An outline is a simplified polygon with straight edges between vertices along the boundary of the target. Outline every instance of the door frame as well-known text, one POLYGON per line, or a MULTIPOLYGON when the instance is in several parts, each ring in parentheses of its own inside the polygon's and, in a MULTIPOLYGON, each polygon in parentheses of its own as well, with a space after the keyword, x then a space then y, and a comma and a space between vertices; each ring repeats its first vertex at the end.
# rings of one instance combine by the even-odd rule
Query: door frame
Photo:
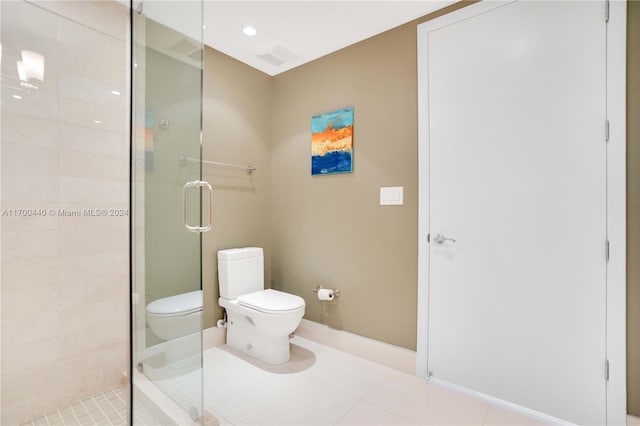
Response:
MULTIPOLYGON (((606 44, 607 52, 606 82, 607 86, 607 117, 610 123, 609 138, 607 145, 607 231, 610 253, 606 275, 606 331, 606 351, 609 362, 609 378, 606 391, 607 424, 626 424, 626 198, 626 17, 627 7, 626 0, 615 0, 610 2, 606 44)), ((476 3, 419 25, 417 33, 418 41, 418 160, 419 170, 418 185, 419 189, 418 242, 418 295, 416 376, 427 379, 428 361, 429 246, 427 239, 429 232, 429 137, 428 118, 429 114, 428 93, 428 36, 430 32, 505 5, 512 1, 493 1, 476 3)), ((603 1, 603 20, 605 6, 608 2, 603 1)))

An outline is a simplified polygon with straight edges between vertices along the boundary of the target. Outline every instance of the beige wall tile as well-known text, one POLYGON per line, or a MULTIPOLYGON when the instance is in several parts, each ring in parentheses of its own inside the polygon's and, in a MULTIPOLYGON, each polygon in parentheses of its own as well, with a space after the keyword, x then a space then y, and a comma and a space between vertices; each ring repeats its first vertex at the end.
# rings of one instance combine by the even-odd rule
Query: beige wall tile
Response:
POLYGON ((95 328, 103 325, 120 321, 127 317, 127 312, 123 312, 122 307, 124 303, 120 300, 106 302, 86 303, 81 306, 75 306, 59 310, 59 316, 57 333, 59 337, 68 336, 82 332, 89 333, 93 333, 95 328))
MULTIPOLYGON (((111 108, 118 109, 126 108, 128 105, 127 96, 112 94, 111 91, 120 88, 124 92, 123 83, 115 84, 98 80, 94 76, 68 71, 60 71, 59 80, 59 94, 63 97, 83 102, 100 105, 111 108)), ((124 80, 123 68, 121 64, 118 74, 123 77, 119 80, 124 80)))
MULTIPOLYGON (((33 40, 55 40, 57 36, 57 20, 48 12, 39 8, 36 8, 23 2, 9 2, 2 5, 3 19, 2 24, 7 36, 13 34, 18 30, 25 31, 24 23, 29 21, 28 31, 34 35, 33 40), (10 23, 18 24, 16 29, 8 27, 10 23)), ((21 35, 20 40, 24 40, 24 36, 21 35)))
MULTIPOLYGON (((49 413, 55 411, 59 406, 60 399, 57 390, 36 395, 22 400, 14 404, 9 404, 3 405, 2 416, 2 420, 3 424, 12 425, 16 425, 21 424, 29 419, 38 417, 42 414, 33 414, 36 413, 49 413)), ((4 391, 3 396, 4 399, 4 391)))
POLYGON ((58 255, 58 231, 54 230, 36 230, 32 231, 3 231, 0 235, 2 239, 3 249, 3 258, 7 260, 21 259, 44 258, 58 255))
POLYGON ((59 339, 55 338, 40 340, 22 345, 15 346, 11 351, 7 351, 3 356, 3 364, 2 366, 3 374, 24 372, 28 370, 49 368, 54 369, 58 368, 55 364, 58 360, 58 345, 59 339))
POLYGON ((56 205, 52 203, 17 203, 6 203, 1 207, 7 215, 2 217, 2 229, 5 231, 20 231, 43 230, 49 230, 56 229, 59 225, 58 217, 55 215, 56 205), (50 214, 53 208, 54 213, 50 214))
POLYGON ((128 235, 126 232, 114 232, 112 229, 92 228, 79 229, 74 229, 58 230, 59 240, 59 253, 63 256, 104 253, 122 253, 127 251, 128 243, 127 239, 128 235))
POLYGON ((65 216, 58 215, 58 225, 59 229, 90 229, 94 228, 103 229, 110 229, 119 235, 123 238, 128 238, 129 230, 129 210, 127 205, 111 203, 108 204, 98 203, 82 204, 65 204, 58 207, 64 211, 65 216), (105 211, 106 216, 100 216, 95 212, 105 211))
POLYGON ((127 135, 119 132, 113 132, 92 128, 80 126, 74 126, 63 123, 59 125, 60 139, 60 149, 64 150, 106 155, 123 158, 129 159, 129 141, 127 135))
POLYGON ((13 289, 49 285, 57 283, 58 279, 59 261, 58 257, 51 257, 47 258, 21 259, 8 260, 3 258, 1 266, 2 282, 2 291, 13 289))
POLYGON ((3 172, 1 185, 2 185, 2 204, 18 202, 42 204, 43 203, 50 203, 58 201, 58 180, 54 178, 45 178, 35 175, 26 175, 12 174, 3 172))
POLYGON ((129 267, 128 264, 128 253, 125 251, 118 253, 87 254, 71 256, 61 256, 59 259, 59 279, 80 282, 90 281, 89 280, 101 283, 109 281, 113 279, 127 279, 129 267))
MULTIPOLYGON (((17 99, 11 97, 18 92, 11 90, 2 90, 2 106, 3 110, 15 114, 28 115, 39 119, 56 120, 58 116, 58 99, 57 90, 53 90, 47 91, 43 89, 19 95, 23 98, 17 99)), ((10 60, 8 57, 6 60, 10 60)))
POLYGON ((122 60, 110 60, 100 56, 99 52, 88 51, 66 44, 59 44, 59 67, 61 71, 74 73, 85 76, 109 85, 111 90, 118 90, 124 98, 128 70, 123 65, 122 60))
POLYGON ((41 312, 54 310, 57 308, 58 292, 58 285, 49 285, 34 287, 28 287, 12 289, 2 289, 2 309, 3 319, 21 318, 41 312))
MULTIPOLYGON (((47 216, 5 216, 1 218, 2 276, 2 365, 2 424, 19 424, 119 384, 125 369, 128 343, 128 216, 60 216, 60 209, 129 208, 128 75, 126 33, 128 18, 126 8, 114 2, 44 2, 36 7, 25 2, 2 2, 3 65, 16 61, 22 48, 33 50, 45 56, 45 78, 36 91, 23 94, 23 99, 13 99, 11 90, 2 90, 1 175, 3 209, 47 209, 47 216), (69 21, 40 7, 87 21, 83 25, 69 21), (112 95, 111 90, 120 90, 121 96, 112 95), (111 34, 100 33, 96 27, 111 34)), ((12 67, 3 66, 3 75, 15 73, 12 67)))
POLYGON ((104 1, 96 2, 39 0, 33 2, 45 9, 61 15, 70 20, 82 23, 94 30, 111 36, 115 38, 124 40, 127 34, 128 8, 120 3, 109 1, 104 1))
POLYGON ((106 204, 112 203, 115 207, 127 207, 129 199, 129 187, 128 182, 89 178, 65 177, 59 177, 59 199, 60 203, 76 203, 85 205, 88 208, 92 208, 93 203, 106 204))
POLYGON ((58 155, 56 147, 46 148, 48 147, 29 145, 21 143, 11 143, 3 142, 2 147, 2 171, 16 174, 29 174, 33 175, 55 177, 58 172, 58 155))
POLYGON ((16 347, 33 342, 42 341, 56 337, 58 334, 58 322, 59 314, 57 310, 43 312, 33 315, 23 316, 19 318, 3 318, 2 323, 2 349, 5 354, 9 351, 14 351, 16 347))
MULTIPOLYGON (((126 65, 127 56, 127 52, 124 48, 123 40, 97 31, 91 28, 71 21, 63 18, 59 18, 58 23, 58 41, 62 44, 73 46, 89 53, 111 61, 118 61, 122 63, 123 67, 126 65), (96 50, 96 46, 101 47, 96 50)), ((126 14, 121 17, 126 19, 126 14)))
POLYGON ((51 393, 60 387, 61 377, 61 373, 52 360, 51 365, 45 365, 42 367, 30 368, 14 372, 5 373, 2 378, 4 387, 3 404, 12 405, 36 395, 51 393))
POLYGON ((59 118, 62 122, 74 125, 83 126, 104 130, 121 132, 125 133, 128 128, 129 121, 127 116, 128 112, 128 108, 116 108, 99 104, 60 97, 58 100, 59 118), (94 123, 95 120, 100 121, 100 123, 94 123))
MULTIPOLYGON (((128 182, 129 164, 128 158, 111 156, 102 154, 97 154, 75 151, 59 150, 59 168, 61 176, 102 179, 128 182)), ((96 192, 100 192, 99 187, 96 192)))
MULTIPOLYGON (((58 346, 57 352, 60 362, 65 362, 87 353, 99 351, 103 349, 111 349, 115 346, 121 346, 125 344, 126 337, 122 332, 123 327, 126 328, 126 324, 122 321, 116 323, 104 324, 96 326, 92 333, 79 333, 61 337, 57 340, 58 346)), ((120 366, 121 362, 119 360, 116 364, 120 366)))
MULTIPOLYGON (((97 276, 92 279, 72 281, 70 280, 61 280, 58 295, 58 305, 60 309, 67 310, 83 304, 90 304, 104 302, 116 302, 126 306, 128 290, 121 284, 127 280, 122 277, 107 279, 97 276)), ((121 334, 124 335, 123 330, 119 330, 121 334)))
MULTIPOLYGON (((117 367, 122 367, 121 362, 122 362, 121 355, 123 348, 121 344, 115 344, 107 348, 91 352, 85 352, 74 357, 63 360, 59 363, 59 371, 66 372, 61 379, 60 396, 68 401, 77 401, 119 384, 121 370, 116 367, 116 362, 111 363, 115 365, 107 365, 108 361, 116 360, 115 354, 119 354, 120 358, 117 363, 117 367), (68 374, 71 370, 75 374, 68 374)), ((60 406, 68 405, 72 402, 68 402, 60 406)))
POLYGON ((9 143, 18 143, 26 145, 33 145, 45 148, 56 148, 58 140, 58 125, 56 121, 36 118, 25 115, 15 114, 2 110, 2 127, 1 132, 2 144, 9 143))

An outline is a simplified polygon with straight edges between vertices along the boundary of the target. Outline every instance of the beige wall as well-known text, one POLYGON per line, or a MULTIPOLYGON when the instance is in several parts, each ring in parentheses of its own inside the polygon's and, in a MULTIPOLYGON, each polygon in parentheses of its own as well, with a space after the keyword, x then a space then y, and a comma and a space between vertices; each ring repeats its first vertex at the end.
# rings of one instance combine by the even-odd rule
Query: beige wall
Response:
POLYGON ((272 287, 302 296, 307 304, 305 318, 410 349, 416 349, 418 168, 417 155, 417 78, 416 25, 426 18, 402 26, 274 77, 274 97, 270 138, 272 167, 271 225, 273 237, 272 287), (354 173, 340 175, 311 177, 310 172, 310 116, 349 106, 354 106, 354 173), (379 206, 379 188, 386 186, 404 186, 404 206, 379 206), (329 303, 316 301, 312 289, 318 285, 341 289, 340 297, 329 303))
POLYGON ((1 217, 2 389, 2 425, 19 424, 120 384, 128 360, 128 217, 109 217, 63 216, 49 211, 106 208, 128 208, 129 188, 129 130, 127 90, 128 62, 126 39, 129 13, 116 2, 92 2, 75 9, 68 3, 42 2, 42 6, 62 14, 69 12, 83 25, 24 2, 2 2, 2 129, 1 133, 2 209, 45 209, 47 216, 28 217, 5 216, 1 217), (45 56, 45 77, 38 90, 30 93, 16 91, 4 74, 15 74, 15 63, 21 49, 33 50, 45 56), (19 101, 10 96, 16 92, 24 97, 19 101), (123 96, 113 96, 110 90, 119 90, 123 96))
POLYGON ((203 178, 212 184, 214 191, 214 228, 203 236, 202 260, 204 303, 204 327, 211 327, 224 314, 217 301, 219 297, 216 254, 219 249, 250 246, 256 246, 265 248, 265 282, 270 283, 270 258, 271 254, 270 231, 270 157, 268 140, 272 107, 272 78, 219 52, 207 47, 205 53, 203 112, 203 156, 205 160, 254 166, 257 170, 250 175, 241 170, 209 165, 203 165, 203 178))
MULTIPOLYGON (((206 50, 205 81, 205 158, 215 160, 214 134, 221 131, 253 134, 262 156, 266 156, 264 130, 269 132, 271 163, 271 283, 273 287, 302 296, 306 299, 308 319, 415 350, 417 219, 416 25, 429 19, 425 17, 280 75, 272 79, 211 49, 206 50), (310 177, 310 116, 345 106, 355 106, 354 173, 345 175, 310 177), (405 206, 400 207, 382 207, 378 205, 379 186, 404 185, 405 206), (312 288, 319 284, 340 288, 343 294, 334 302, 322 305, 313 298, 312 288), (267 121, 256 134, 256 123, 242 119, 249 112, 267 121), (224 93, 231 108, 210 95, 217 84, 224 93), (269 95, 250 95, 258 86, 269 95), (229 126, 217 126, 212 122, 235 123, 232 132, 229 126), (214 66, 223 58, 229 68, 219 65, 218 76, 214 66)), ((640 395, 640 342, 640 335, 633 337, 638 328, 631 325, 640 322, 640 306, 634 305, 640 296, 640 266, 634 260, 640 251, 640 223, 633 223, 640 215, 640 193, 632 184, 640 181, 637 164, 640 153, 629 143, 629 294, 629 408, 635 395, 640 395)), ((240 214, 232 228, 226 231, 220 221, 216 233, 233 234, 242 229, 242 242, 234 239, 218 243, 213 233, 204 239, 205 326, 211 326, 223 313, 215 301, 218 296, 214 255, 217 249, 237 245, 269 245, 268 228, 258 229, 266 221, 264 200, 252 205, 260 206, 254 219, 237 210, 221 211, 222 201, 218 204, 217 215, 231 217, 240 214)), ((629 2, 630 77, 640 75, 637 68, 639 2, 629 2)), ((638 120, 633 120, 639 110, 638 81, 629 80, 629 142, 638 139, 638 120)), ((236 196, 248 201, 256 198, 237 192, 236 196)), ((242 161, 246 156, 238 155, 234 161, 242 161)), ((236 150, 227 143, 226 149, 236 150)))
POLYGON ((640 195, 640 42, 640 1, 631 1, 628 4, 627 105, 627 234, 627 346, 628 413, 640 416, 640 261, 640 195))

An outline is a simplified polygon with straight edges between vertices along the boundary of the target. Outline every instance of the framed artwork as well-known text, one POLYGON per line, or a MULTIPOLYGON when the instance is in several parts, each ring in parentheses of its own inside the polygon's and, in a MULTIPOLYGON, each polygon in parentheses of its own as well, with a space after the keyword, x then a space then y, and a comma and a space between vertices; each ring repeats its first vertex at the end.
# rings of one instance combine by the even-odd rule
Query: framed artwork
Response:
POLYGON ((312 176, 334 174, 351 173, 353 165, 353 134, 354 108, 350 107, 331 112, 325 113, 313 116, 311 124, 312 129, 311 148, 312 153, 311 170, 312 176))

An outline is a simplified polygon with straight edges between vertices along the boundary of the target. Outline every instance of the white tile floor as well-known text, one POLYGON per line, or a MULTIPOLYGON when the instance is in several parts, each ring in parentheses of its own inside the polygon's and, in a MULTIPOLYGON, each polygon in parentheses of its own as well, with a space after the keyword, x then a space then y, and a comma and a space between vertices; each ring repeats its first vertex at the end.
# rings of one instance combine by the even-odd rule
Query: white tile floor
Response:
POLYGON ((223 346, 204 352, 204 394, 205 408, 217 416, 222 425, 427 425, 536 425, 545 423, 539 419, 525 416, 494 404, 489 401, 470 396, 440 385, 428 384, 423 380, 333 349, 296 336, 292 342, 292 360, 283 366, 275 368, 251 360, 223 346))
MULTIPOLYGON (((422 379, 370 362, 296 336, 293 340, 291 361, 281 366, 269 366, 237 353, 224 346, 204 352, 204 397, 205 409, 213 414, 221 425, 484 425, 545 425, 542 419, 528 417, 492 403, 437 384, 428 384, 422 379)), ((119 387, 31 422, 27 425, 126 425, 126 387, 119 387)), ((185 398, 199 398, 200 374, 198 370, 171 378, 172 395, 178 394, 185 398)), ((157 421, 137 402, 134 406, 134 425, 158 425, 157 421)), ((640 419, 629 415, 628 426, 640 426, 640 419)), ((213 417, 207 416, 206 425, 218 424, 213 417)))

